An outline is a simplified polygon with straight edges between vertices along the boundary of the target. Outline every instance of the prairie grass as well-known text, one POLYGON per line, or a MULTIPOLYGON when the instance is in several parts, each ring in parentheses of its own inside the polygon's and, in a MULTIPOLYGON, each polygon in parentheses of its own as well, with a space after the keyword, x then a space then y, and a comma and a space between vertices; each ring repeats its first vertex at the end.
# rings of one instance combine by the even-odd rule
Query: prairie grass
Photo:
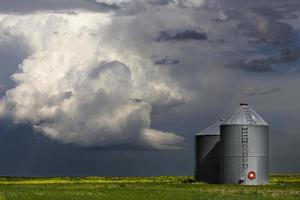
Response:
POLYGON ((185 176, 137 177, 90 177, 74 178, 70 177, 54 178, 0 178, 0 200, 78 200, 94 200, 98 199, 109 200, 133 200, 137 199, 156 200, 200 200, 204 199, 223 200, 233 200, 238 199, 253 200, 257 199, 262 200, 276 199, 281 200, 300 200, 300 175, 272 175, 270 178, 270 184, 263 186, 222 185, 207 184, 194 181, 193 177, 185 176))

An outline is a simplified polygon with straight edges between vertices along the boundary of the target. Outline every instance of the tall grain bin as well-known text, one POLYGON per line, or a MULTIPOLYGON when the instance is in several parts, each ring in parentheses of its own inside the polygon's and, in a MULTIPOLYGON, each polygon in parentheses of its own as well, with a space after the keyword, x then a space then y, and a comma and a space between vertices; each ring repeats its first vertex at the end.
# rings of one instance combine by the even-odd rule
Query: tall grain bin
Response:
POLYGON ((268 148, 269 144, 268 139, 269 125, 247 104, 240 104, 240 106, 230 119, 220 126, 220 175, 221 183, 236 184, 255 185, 268 184, 268 148))
POLYGON ((195 177, 197 181, 201 181, 209 183, 219 183, 220 162, 219 155, 220 128, 221 121, 220 121, 210 126, 199 133, 195 137, 195 177))

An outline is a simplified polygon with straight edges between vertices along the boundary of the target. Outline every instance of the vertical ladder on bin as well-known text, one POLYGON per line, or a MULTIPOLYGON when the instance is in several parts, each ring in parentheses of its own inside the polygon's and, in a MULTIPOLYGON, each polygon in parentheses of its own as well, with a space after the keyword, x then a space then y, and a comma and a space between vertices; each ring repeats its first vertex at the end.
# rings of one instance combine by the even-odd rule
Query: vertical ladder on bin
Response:
POLYGON ((250 113, 249 107, 247 106, 245 107, 244 108, 245 115, 246 119, 246 122, 249 124, 255 124, 255 120, 253 118, 250 113))
POLYGON ((248 127, 243 127, 242 130, 242 153, 243 169, 245 172, 248 168, 248 127))

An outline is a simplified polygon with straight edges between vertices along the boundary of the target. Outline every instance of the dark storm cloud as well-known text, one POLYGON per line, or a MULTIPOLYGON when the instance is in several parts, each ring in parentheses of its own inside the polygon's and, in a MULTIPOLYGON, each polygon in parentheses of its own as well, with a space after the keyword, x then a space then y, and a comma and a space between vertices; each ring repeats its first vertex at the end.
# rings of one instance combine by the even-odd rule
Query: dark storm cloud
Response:
POLYGON ((287 49, 282 49, 279 56, 278 57, 270 58, 269 61, 274 64, 277 63, 287 63, 297 61, 300 57, 300 48, 293 48, 295 49, 285 48, 287 49))
POLYGON ((118 5, 114 4, 110 4, 101 2, 97 2, 94 0, 11 0, 9 1, 0 1, 0 12, 5 13, 29 13, 38 11, 55 10, 59 11, 62 10, 74 10, 74 9, 105 12, 106 11, 114 10, 119 9, 118 5))
POLYGON ((174 41, 178 41, 195 40, 207 40, 207 34, 205 33, 196 31, 196 30, 187 29, 185 30, 164 30, 159 32, 158 35, 155 40, 158 42, 174 41))
POLYGON ((273 20, 263 19, 267 21, 262 22, 258 22, 263 24, 259 25, 251 23, 241 23, 238 28, 242 29, 247 31, 245 35, 255 38, 257 42, 274 44, 275 45, 284 45, 289 44, 293 41, 294 33, 293 27, 285 23, 271 21, 273 20))
POLYGON ((245 88, 243 92, 244 92, 244 94, 251 96, 267 95, 281 91, 280 90, 280 88, 273 88, 267 89, 263 89, 256 87, 252 87, 248 88, 245 88))
POLYGON ((296 41, 297 30, 293 27, 293 25, 283 21, 285 20, 297 18, 296 12, 299 7, 299 3, 295 3, 295 1, 292 1, 287 4, 276 4, 276 3, 268 5, 263 2, 259 5, 256 6, 244 4, 244 6, 248 6, 249 10, 245 11, 245 15, 240 11, 234 11, 235 17, 239 20, 238 27, 242 34, 248 37, 247 42, 249 46, 257 49, 257 50, 250 60, 247 57, 251 56, 250 51, 244 59, 238 59, 226 66, 230 68, 240 69, 251 72, 259 73, 264 72, 284 72, 289 71, 284 64, 290 64, 299 60, 300 56, 299 45, 296 41), (274 66, 279 64, 284 66, 275 67, 274 66), (256 59, 257 54, 261 54, 257 57, 256 59))
POLYGON ((109 149, 83 149, 76 146, 58 143, 34 132, 30 126, 24 125, 15 126, 8 121, 0 120, 0 155, 2 158, 2 163, 0 167, 1 176, 19 176, 42 177, 49 176, 53 177, 60 176, 141 176, 145 174, 149 176, 166 175, 173 175, 184 174, 192 167, 189 161, 193 155, 189 152, 175 151, 148 151, 124 150, 123 148, 109 149))
POLYGON ((265 1, 267 0, 261 1, 241 2, 234 0, 228 1, 222 1, 223 11, 227 16, 228 20, 237 20, 238 22, 237 30, 248 36, 250 42, 265 43, 276 45, 285 45, 289 44, 293 41, 294 35, 294 30, 293 26, 285 21, 289 19, 295 19, 299 16, 295 13, 297 13, 299 9, 299 2, 295 0, 292 0, 288 2, 273 0, 265 1))
POLYGON ((243 60, 237 61, 233 63, 230 63, 227 67, 232 69, 236 69, 248 71, 249 72, 258 73, 273 72, 272 66, 270 62, 267 60, 263 60, 256 59, 249 61, 243 60))
MULTIPOLYGON (((291 48, 287 48, 281 50, 278 56, 272 56, 265 59, 253 59, 249 61, 245 60, 235 62, 227 66, 230 68, 239 69, 243 70, 257 73, 266 72, 278 72, 278 69, 277 70, 272 67, 272 65, 277 64, 284 64, 294 62, 299 60, 300 56, 300 48, 296 48, 292 49, 291 48)), ((284 72, 289 70, 284 68, 285 67, 284 65, 280 71, 279 69, 280 72, 284 72)))
POLYGON ((172 0, 151 0, 150 3, 150 4, 155 5, 157 5, 164 6, 169 4, 172 3, 172 0))
POLYGON ((165 57, 163 58, 154 60, 154 64, 157 65, 173 65, 178 64, 180 63, 180 59, 171 58, 167 57, 165 57))
MULTIPOLYGON (((254 6, 251 8, 254 12, 264 16, 267 18, 279 20, 280 19, 293 19, 297 18, 297 14, 296 14, 293 12, 300 8, 299 4, 294 0, 295 1, 291 1, 288 3, 283 2, 282 4, 273 5, 271 4, 265 4, 258 6, 254 6)), ((274 2, 277 0, 273 1, 274 2)))

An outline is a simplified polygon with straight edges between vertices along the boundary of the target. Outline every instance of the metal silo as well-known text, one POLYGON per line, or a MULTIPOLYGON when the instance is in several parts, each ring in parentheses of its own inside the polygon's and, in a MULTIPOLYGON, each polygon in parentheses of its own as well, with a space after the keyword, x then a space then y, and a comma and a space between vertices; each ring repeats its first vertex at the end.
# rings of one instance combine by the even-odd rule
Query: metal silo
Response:
POLYGON ((220 175, 221 183, 253 185, 268 184, 268 152, 269 144, 268 139, 269 125, 247 104, 240 104, 240 106, 231 118, 220 126, 220 175))
POLYGON ((205 129, 199 133, 195 136, 195 177, 197 181, 201 181, 209 183, 219 183, 220 162, 219 155, 220 128, 220 121, 205 129))

